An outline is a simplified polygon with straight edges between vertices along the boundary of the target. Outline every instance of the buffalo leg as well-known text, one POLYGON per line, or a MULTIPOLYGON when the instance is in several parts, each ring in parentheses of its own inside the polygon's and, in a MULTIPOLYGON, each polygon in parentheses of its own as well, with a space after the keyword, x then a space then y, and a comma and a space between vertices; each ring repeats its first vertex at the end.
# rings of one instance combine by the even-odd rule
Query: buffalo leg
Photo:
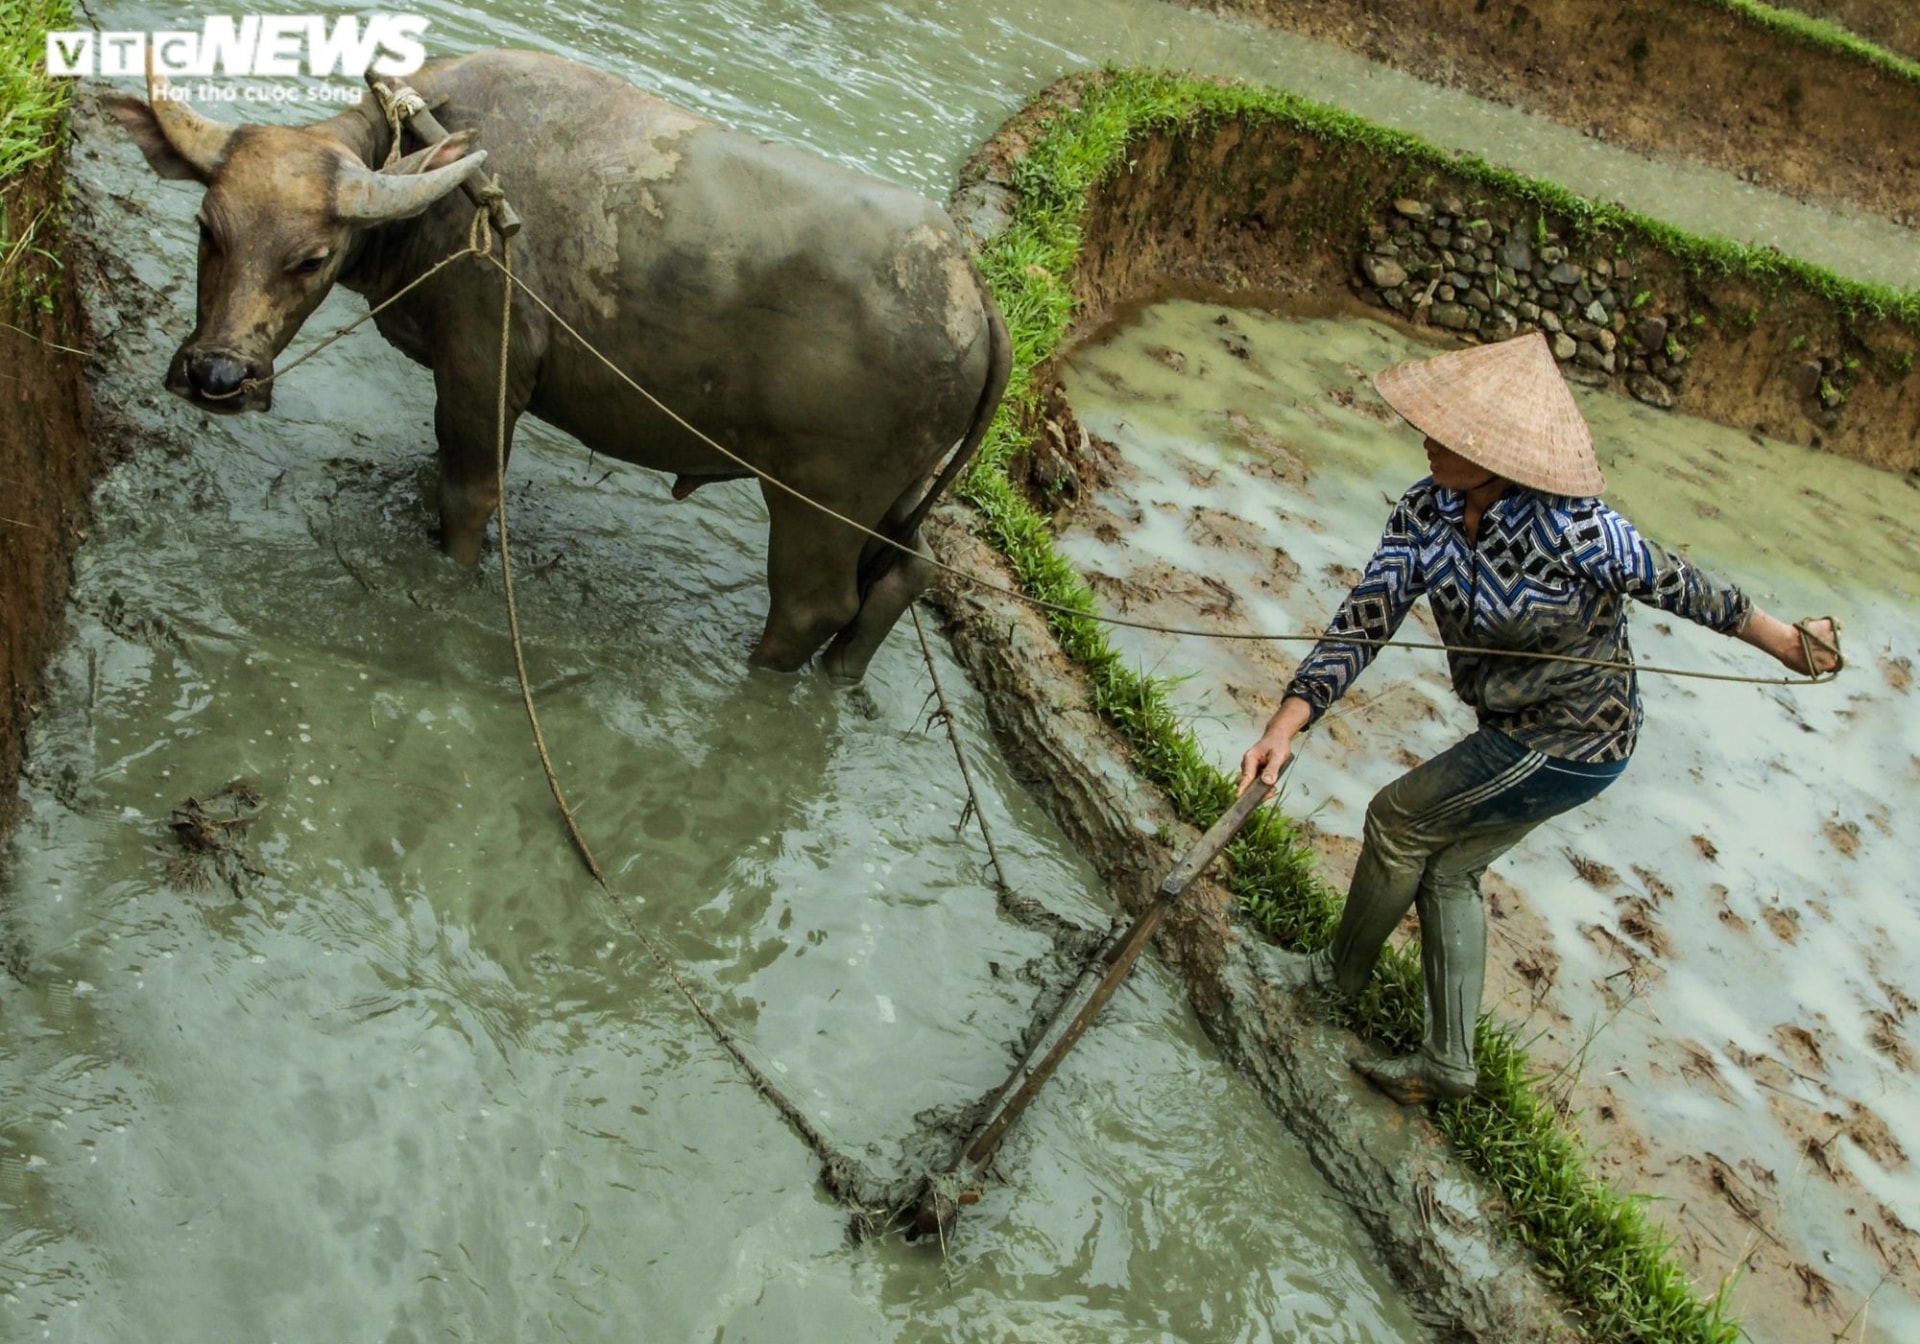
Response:
MULTIPOLYGON (((443 381, 436 404, 435 421, 440 477, 441 540, 444 551, 465 566, 478 562, 489 516, 494 512, 499 499, 496 447, 495 396, 477 396, 456 391, 443 381)), ((518 412, 508 403, 506 432, 509 452, 518 412)))
POLYGON ((770 520, 768 563, 769 611, 762 637, 748 660, 757 667, 790 672, 802 669, 813 653, 852 621, 860 608, 856 577, 862 536, 780 491, 766 489, 765 494, 770 520))
POLYGON ((823 666, 836 681, 857 682, 864 676, 867 666, 892 627, 932 579, 931 552, 922 538, 915 536, 913 555, 895 552, 894 561, 880 579, 864 594, 854 619, 838 632, 823 658, 823 666))

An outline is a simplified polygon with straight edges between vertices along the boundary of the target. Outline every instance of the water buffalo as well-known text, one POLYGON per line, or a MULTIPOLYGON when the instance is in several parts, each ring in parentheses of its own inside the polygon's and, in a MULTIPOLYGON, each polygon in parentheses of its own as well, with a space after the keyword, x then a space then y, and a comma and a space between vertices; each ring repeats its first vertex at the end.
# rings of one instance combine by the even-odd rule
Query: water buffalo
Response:
MULTIPOLYGON (((920 195, 680 110, 603 73, 549 55, 495 50, 430 64, 409 79, 453 136, 386 164, 392 134, 374 99, 308 127, 231 126, 202 116, 150 75, 147 100, 111 94, 108 104, 161 177, 201 182, 197 325, 172 359, 165 386, 210 410, 268 409, 272 384, 254 386, 336 281, 377 304, 466 243, 474 209, 456 190, 485 160, 526 225, 513 244, 515 271, 585 338, 711 438, 839 513, 888 534, 913 532, 936 465, 957 444, 957 463, 977 448, 1005 387, 1010 363, 1006 328, 950 219, 920 195)), ((382 335, 435 376, 442 546, 460 562, 475 563, 496 497, 495 416, 502 276, 482 258, 464 259, 375 318, 382 335)), ((766 486, 770 610, 752 663, 798 670, 820 647, 834 676, 854 680, 931 573, 918 535, 915 554, 889 566, 886 548, 772 487, 766 486)), ((642 400, 522 295, 515 295, 507 427, 529 412, 610 457, 676 474, 676 499, 704 483, 748 474, 642 400)))

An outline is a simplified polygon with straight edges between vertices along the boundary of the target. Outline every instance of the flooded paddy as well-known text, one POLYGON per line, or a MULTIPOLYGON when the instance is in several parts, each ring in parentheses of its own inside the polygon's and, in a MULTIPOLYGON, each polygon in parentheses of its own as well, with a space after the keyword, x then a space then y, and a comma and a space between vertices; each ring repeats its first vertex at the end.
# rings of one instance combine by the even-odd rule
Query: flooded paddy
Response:
MULTIPOLYGON (((328 395, 324 378, 286 385, 274 419, 205 420, 183 405, 151 404, 156 445, 105 483, 79 577, 75 638, 59 665, 7 890, 4 1205, 0 1260, 7 1337, 75 1340, 545 1338, 804 1338, 1200 1337, 1227 1315, 1252 1338, 1421 1339, 1358 1235, 1247 1085, 1209 1051, 1163 971, 1140 977, 1009 1146, 1005 1170, 949 1251, 846 1241, 846 1212, 818 1192, 815 1162, 707 1039, 567 851, 517 707, 495 572, 459 573, 429 548, 418 478, 427 392, 401 368, 372 364, 328 395), (184 874, 167 822, 191 795, 224 816, 217 789, 239 776, 260 795, 235 861, 184 874), (336 434, 352 399, 388 409, 357 442, 336 434)), ((513 492, 522 615, 549 742, 615 889, 671 950, 748 1049, 840 1144, 884 1170, 899 1164, 920 1112, 967 1102, 1000 1080, 1035 993, 1022 970, 1047 944, 998 915, 944 739, 922 728, 928 680, 910 638, 890 641, 860 701, 811 678, 755 677, 742 662, 762 610, 759 503, 744 487, 717 487, 678 507, 655 476, 598 465, 537 429, 523 439, 513 492)), ((993 758, 975 702, 961 714, 1014 885, 1100 928, 1111 907, 993 758)), ((151 330, 128 308, 113 338, 156 359, 151 330)), ((106 390, 136 404, 149 376, 137 358, 106 390)))
MULTIPOLYGON (((193 191, 156 183, 119 134, 83 117, 76 175, 100 272, 91 286, 104 422, 135 454, 104 486, 78 578, 75 631, 40 729, 8 883, 0 1044, 0 1333, 65 1340, 548 1338, 1228 1338, 1384 1341, 1426 1337, 1345 1216, 1244 1083, 1201 1040, 1170 977, 1145 968, 1029 1117, 947 1257, 891 1242, 852 1247, 806 1153, 710 1044, 566 852, 515 701, 495 573, 457 573, 431 550, 420 496, 432 416, 426 378, 367 331, 280 385, 272 417, 213 421, 159 392, 163 361, 190 321, 193 191), (236 854, 183 871, 168 819, 238 777, 259 792, 236 854)), ((928 682, 906 631, 877 660, 864 701, 743 669, 763 609, 760 504, 747 486, 712 487, 675 506, 662 479, 597 462, 533 424, 523 428, 510 491, 533 676, 561 770, 615 888, 668 943, 727 1023, 836 1140, 884 1169, 926 1112, 970 1100, 1000 1079, 1035 992, 1021 969, 1045 944, 997 914, 944 740, 923 727, 928 682)), ((1526 119, 1462 102, 1449 122, 1415 89, 1347 59, 1146 3, 1088 0, 1038 17, 1011 7, 788 5, 430 8, 437 51, 510 42, 582 57, 688 105, 941 196, 970 148, 1027 94, 1062 72, 1116 59, 1190 65, 1365 104, 1591 191, 1586 165, 1638 162, 1603 148, 1527 140, 1526 119)), ((1085 869, 994 758, 972 697, 960 712, 1014 886, 1096 927, 1112 912, 1085 869)), ((1907 239, 1782 205, 1804 231, 1771 235, 1855 275, 1912 276, 1907 239)), ((1702 186, 1696 216, 1762 222, 1764 195, 1724 181, 1702 186)), ((172 11, 115 5, 102 27, 166 28, 172 11)), ((363 311, 338 295, 309 324, 314 336, 363 311)), ((1672 171, 1653 169, 1634 203, 1657 214, 1672 171)), ((950 694, 966 681, 938 650, 950 694)))
MULTIPOLYGON (((1490 1010, 1519 1027, 1538 1063, 1569 1069, 1563 1090, 1604 1171, 1653 1200, 1708 1286, 1745 1261, 1734 1299, 1755 1339, 1861 1338, 1868 1323, 1896 1339, 1920 1329, 1914 1115, 1920 1111, 1913 1042, 1919 995, 1910 818, 1920 801, 1920 712, 1912 689, 1920 642, 1920 543, 1910 483, 1885 473, 1575 388, 1609 478, 1608 498, 1646 532, 1736 580, 1764 607, 1788 619, 1831 612, 1841 620, 1853 665, 1836 684, 1804 689, 1642 677, 1648 719, 1628 776, 1593 803, 1541 827, 1491 872, 1490 1010)), ((1064 378, 1068 401, 1095 441, 1106 479, 1088 487, 1060 543, 1111 609, 1140 620, 1251 631, 1318 631, 1367 561, 1392 500, 1425 471, 1416 438, 1370 389, 1372 372, 1427 350, 1401 331, 1357 315, 1287 316, 1173 300, 1142 309, 1073 356, 1064 378)), ((1332 874, 1345 880, 1371 793, 1471 728, 1438 654, 1388 649, 1303 748, 1284 806, 1309 820, 1332 874)), ((1213 643, 1116 628, 1114 645, 1163 678, 1213 761, 1227 769, 1258 733, 1305 644, 1213 643)), ((1765 677, 1779 669, 1756 650, 1645 608, 1633 620, 1640 662, 1765 677)), ((1402 641, 1436 638, 1422 604, 1402 628, 1402 641)))

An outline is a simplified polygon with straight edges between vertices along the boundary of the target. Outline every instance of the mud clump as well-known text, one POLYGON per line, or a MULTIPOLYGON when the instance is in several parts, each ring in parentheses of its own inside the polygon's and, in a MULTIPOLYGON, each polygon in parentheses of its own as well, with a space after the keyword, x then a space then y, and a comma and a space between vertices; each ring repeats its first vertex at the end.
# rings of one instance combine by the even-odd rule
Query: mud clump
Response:
POLYGON ((264 801, 257 789, 244 779, 236 779, 209 794, 205 801, 191 795, 171 811, 167 824, 179 849, 166 863, 167 881, 178 890, 197 892, 211 891, 216 879, 226 883, 236 900, 242 898, 246 881, 266 876, 266 870, 257 863, 245 844, 246 834, 264 801))
POLYGON ((1823 823, 1823 832, 1829 843, 1843 856, 1851 858, 1856 856, 1860 845, 1860 828, 1858 822, 1833 818, 1823 823))
POLYGON ((1614 869, 1602 863, 1589 859, 1569 848, 1563 851, 1578 876, 1590 886, 1603 891, 1618 885, 1620 879, 1614 869))

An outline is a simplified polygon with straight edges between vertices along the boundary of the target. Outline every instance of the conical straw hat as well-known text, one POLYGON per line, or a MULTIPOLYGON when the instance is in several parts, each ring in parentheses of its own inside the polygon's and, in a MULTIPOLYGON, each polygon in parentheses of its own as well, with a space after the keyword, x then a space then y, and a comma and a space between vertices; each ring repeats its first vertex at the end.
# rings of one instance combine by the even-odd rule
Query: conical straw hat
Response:
POLYGON ((1543 335, 1537 332, 1492 344, 1475 346, 1393 366, 1374 377, 1375 389, 1408 422, 1459 455, 1500 476, 1547 494, 1580 497, 1600 495, 1605 485, 1589 431, 1543 335))

